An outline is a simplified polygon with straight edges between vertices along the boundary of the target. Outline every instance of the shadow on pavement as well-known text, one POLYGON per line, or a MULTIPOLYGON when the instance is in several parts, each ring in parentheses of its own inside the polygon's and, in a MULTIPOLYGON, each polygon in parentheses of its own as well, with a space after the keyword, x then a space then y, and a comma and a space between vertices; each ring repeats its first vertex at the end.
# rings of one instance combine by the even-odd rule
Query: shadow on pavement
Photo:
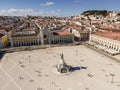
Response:
POLYGON ((5 54, 5 51, 0 51, 0 61, 5 54))
POLYGON ((71 66, 70 71, 75 71, 83 69, 87 69, 87 67, 80 66, 82 67, 76 66, 78 67, 72 67, 71 66))

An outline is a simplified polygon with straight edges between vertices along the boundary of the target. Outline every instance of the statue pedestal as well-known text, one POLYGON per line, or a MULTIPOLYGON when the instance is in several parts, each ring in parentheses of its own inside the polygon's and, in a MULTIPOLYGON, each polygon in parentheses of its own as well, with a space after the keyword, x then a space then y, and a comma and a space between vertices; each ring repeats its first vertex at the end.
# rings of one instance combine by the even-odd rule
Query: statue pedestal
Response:
POLYGON ((54 71, 57 75, 57 73, 60 74, 67 74, 71 72, 71 70, 72 66, 68 65, 65 63, 63 54, 61 54, 61 58, 60 63, 55 66, 54 69, 54 71))
POLYGON ((70 72, 70 70, 71 66, 70 66, 65 63, 61 64, 58 64, 56 67, 57 71, 61 73, 66 73, 70 72))

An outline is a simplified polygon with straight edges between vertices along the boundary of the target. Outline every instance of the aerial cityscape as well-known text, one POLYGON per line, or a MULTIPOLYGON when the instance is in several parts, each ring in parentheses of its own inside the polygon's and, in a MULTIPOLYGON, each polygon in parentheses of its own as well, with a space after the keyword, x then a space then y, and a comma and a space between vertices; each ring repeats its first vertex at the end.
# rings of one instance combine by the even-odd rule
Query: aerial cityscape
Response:
POLYGON ((0 90, 120 90, 120 11, 119 0, 65 0, 8 0, 0 1, 0 90))

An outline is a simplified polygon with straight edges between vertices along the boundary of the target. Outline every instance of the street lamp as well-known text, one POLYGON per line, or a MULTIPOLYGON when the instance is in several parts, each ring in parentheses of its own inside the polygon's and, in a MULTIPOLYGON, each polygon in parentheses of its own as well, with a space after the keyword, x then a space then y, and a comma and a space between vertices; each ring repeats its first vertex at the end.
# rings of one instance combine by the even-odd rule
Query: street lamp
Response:
POLYGON ((31 56, 28 56, 29 62, 31 62, 30 57, 31 56))
POLYGON ((81 42, 81 28, 79 31, 80 36, 79 34, 79 45, 81 42))
POLYGON ((115 83, 113 81, 115 74, 111 74, 109 75, 113 77, 112 78, 111 83, 115 83))

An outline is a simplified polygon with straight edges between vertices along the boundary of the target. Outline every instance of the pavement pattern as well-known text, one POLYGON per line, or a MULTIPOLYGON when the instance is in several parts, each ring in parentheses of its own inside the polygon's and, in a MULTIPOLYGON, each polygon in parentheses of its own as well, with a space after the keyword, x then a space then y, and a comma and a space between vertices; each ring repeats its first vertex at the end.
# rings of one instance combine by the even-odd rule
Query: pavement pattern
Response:
POLYGON ((120 64, 107 57, 88 48, 84 46, 80 45, 81 46, 68 46, 49 48, 30 51, 26 51, 10 53, 5 54, 5 55, 0 62, 0 90, 120 90, 120 64), (58 64, 61 59, 60 56, 61 52, 62 53, 64 54, 64 58, 65 60, 68 65, 72 65, 74 67, 85 67, 87 68, 82 68, 66 75, 59 75, 54 73, 53 68, 54 68, 56 64, 58 64))

